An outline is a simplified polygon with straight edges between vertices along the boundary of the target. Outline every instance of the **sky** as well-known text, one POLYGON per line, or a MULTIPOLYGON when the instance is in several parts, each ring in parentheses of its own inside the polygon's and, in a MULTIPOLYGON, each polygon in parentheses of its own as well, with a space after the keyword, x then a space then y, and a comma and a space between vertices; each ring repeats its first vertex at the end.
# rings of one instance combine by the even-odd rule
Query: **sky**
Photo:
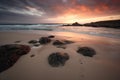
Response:
POLYGON ((109 20, 120 19, 120 0, 0 0, 0 23, 71 23, 75 22, 84 23, 92 22, 104 20, 109 20))

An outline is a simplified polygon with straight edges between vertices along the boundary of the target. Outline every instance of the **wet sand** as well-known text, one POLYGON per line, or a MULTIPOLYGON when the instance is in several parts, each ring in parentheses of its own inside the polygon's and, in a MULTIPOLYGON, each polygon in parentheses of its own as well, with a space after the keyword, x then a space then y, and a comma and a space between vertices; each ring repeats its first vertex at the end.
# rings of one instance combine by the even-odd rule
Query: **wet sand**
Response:
POLYGON ((120 42, 119 44, 120 39, 115 39, 102 37, 79 34, 67 32, 54 32, 40 31, 36 32, 24 31, 23 32, 19 31, 20 32, 0 32, 0 45, 8 44, 12 44, 16 42, 17 41, 19 41, 20 42, 16 44, 25 44, 31 46, 31 50, 28 54, 21 57, 14 66, 13 66, 7 70, 1 73, 0 74, 0 80, 120 80, 120 55, 120 42), (63 67, 51 67, 48 63, 48 56, 54 52, 65 52, 69 54, 70 58, 63 67), (28 43, 31 40, 37 40, 41 37, 44 36, 48 36, 51 35, 55 35, 55 38, 53 38, 51 44, 41 45, 38 47, 36 47, 28 43), (94 49, 96 51, 96 55, 92 57, 87 57, 77 53, 76 51, 78 48, 79 47, 83 47, 85 46, 90 47, 94 49), (74 43, 63 46, 67 48, 66 49, 58 48, 52 45, 52 42, 55 40, 70 40, 76 42, 74 43), (31 55, 34 55, 32 58, 31 55))

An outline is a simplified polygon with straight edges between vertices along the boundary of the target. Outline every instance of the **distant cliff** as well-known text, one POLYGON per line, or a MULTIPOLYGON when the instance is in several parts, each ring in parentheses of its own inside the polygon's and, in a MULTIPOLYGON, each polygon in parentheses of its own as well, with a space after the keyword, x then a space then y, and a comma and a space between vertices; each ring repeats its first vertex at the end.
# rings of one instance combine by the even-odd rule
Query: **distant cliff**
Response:
POLYGON ((77 22, 70 24, 62 25, 65 26, 86 26, 97 27, 101 27, 114 28, 119 28, 120 30, 120 20, 110 20, 106 21, 101 21, 88 23, 84 24, 80 24, 77 22))
POLYGON ((100 27, 104 27, 113 28, 119 28, 120 30, 120 20, 108 20, 110 21, 104 21, 94 22, 83 24, 85 26, 100 27))

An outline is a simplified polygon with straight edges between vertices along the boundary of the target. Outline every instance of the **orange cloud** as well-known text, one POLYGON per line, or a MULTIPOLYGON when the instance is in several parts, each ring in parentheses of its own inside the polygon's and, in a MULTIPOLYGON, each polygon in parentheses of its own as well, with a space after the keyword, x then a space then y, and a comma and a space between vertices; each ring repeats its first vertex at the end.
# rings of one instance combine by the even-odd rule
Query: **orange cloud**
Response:
POLYGON ((102 14, 100 15, 104 14, 109 11, 110 7, 109 9, 109 6, 103 3, 97 6, 96 7, 94 10, 95 14, 99 14, 97 15, 102 14))
POLYGON ((81 19, 85 19, 99 17, 105 16, 105 15, 109 16, 112 14, 107 14, 111 11, 110 8, 111 10, 110 6, 104 3, 102 3, 102 2, 97 5, 92 6, 92 7, 88 5, 81 4, 77 4, 76 1, 77 0, 69 0, 73 3, 72 4, 71 6, 60 5, 58 4, 53 7, 53 10, 58 13, 60 13, 58 15, 51 19, 54 19, 52 20, 56 19, 60 20, 64 22, 64 21, 69 22, 79 21, 81 19))

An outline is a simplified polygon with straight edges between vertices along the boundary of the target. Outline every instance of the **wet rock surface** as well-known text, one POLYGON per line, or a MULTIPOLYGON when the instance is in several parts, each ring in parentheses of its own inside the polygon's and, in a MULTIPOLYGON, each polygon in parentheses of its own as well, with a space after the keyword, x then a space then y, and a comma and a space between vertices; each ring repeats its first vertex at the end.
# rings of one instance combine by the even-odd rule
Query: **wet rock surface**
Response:
POLYGON ((61 40, 57 40, 53 42, 53 45, 56 45, 54 46, 59 45, 64 45, 73 43, 75 42, 67 40, 59 41, 61 40))
POLYGON ((35 44, 39 42, 36 40, 31 40, 27 43, 31 44, 35 44))
POLYGON ((57 40, 53 42, 53 45, 64 45, 64 42, 57 40))
POLYGON ((69 55, 67 53, 63 53, 57 52, 55 53, 53 53, 49 55, 48 59, 48 63, 53 67, 55 67, 64 66, 66 61, 69 60, 69 55))
POLYGON ((65 40, 60 40, 62 41, 58 40, 55 40, 53 43, 53 45, 57 47, 58 48, 66 49, 67 48, 66 45, 74 43, 73 41, 65 40))
POLYGON ((46 44, 52 42, 50 41, 52 40, 47 37, 42 37, 39 39, 39 43, 42 44, 46 44))
POLYGON ((15 64, 15 63, 21 56, 26 54, 30 51, 30 47, 26 45, 10 44, 6 45, 4 45, 0 46, 0 72, 2 72, 6 70, 15 64))
POLYGON ((96 52, 93 48, 87 47, 81 47, 76 51, 79 53, 85 56, 92 57, 96 54, 96 52))

